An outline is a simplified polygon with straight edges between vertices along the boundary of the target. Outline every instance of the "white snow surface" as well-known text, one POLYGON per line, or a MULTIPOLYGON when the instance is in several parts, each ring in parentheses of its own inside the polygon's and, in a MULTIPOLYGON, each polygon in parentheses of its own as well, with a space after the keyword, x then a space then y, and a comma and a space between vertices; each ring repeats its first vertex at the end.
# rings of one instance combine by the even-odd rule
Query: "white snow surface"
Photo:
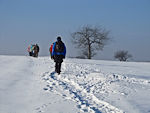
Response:
POLYGON ((65 59, 62 65, 62 71, 60 75, 54 72, 55 68, 55 63, 48 57, 44 57, 34 58, 27 56, 5 56, 1 55, 0 58, 0 113, 150 113, 150 63, 146 62, 127 62, 111 61, 76 59, 65 59))

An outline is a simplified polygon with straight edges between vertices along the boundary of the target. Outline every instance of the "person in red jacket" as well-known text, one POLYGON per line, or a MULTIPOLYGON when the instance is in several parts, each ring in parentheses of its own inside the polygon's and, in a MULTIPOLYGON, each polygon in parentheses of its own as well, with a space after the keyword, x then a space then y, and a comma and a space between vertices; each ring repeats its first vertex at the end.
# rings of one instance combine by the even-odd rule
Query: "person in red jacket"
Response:
POLYGON ((53 59, 52 54, 53 43, 50 47, 49 52, 50 50, 50 54, 52 60, 53 59))

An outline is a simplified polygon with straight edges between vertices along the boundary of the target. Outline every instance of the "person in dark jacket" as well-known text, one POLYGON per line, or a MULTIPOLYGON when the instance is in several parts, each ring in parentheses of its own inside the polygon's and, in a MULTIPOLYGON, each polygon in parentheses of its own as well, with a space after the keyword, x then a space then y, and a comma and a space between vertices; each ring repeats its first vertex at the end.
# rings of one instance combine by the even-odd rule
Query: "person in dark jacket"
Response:
POLYGON ((54 59, 55 65, 55 70, 59 75, 61 71, 61 62, 62 64, 64 57, 65 59, 66 52, 66 48, 64 43, 62 42, 61 37, 57 37, 57 41, 53 43, 52 52, 52 58, 54 59))
POLYGON ((34 49, 34 54, 33 55, 34 57, 38 57, 39 49, 39 47, 37 43, 36 46, 35 44, 33 51, 34 49))

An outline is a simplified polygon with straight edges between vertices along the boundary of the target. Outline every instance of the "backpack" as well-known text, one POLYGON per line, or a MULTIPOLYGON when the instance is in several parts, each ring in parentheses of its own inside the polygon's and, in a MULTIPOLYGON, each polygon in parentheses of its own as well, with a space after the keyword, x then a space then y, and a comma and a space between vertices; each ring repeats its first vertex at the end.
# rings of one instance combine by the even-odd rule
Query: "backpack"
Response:
POLYGON ((55 48, 55 52, 64 52, 64 43, 62 42, 56 42, 55 48))

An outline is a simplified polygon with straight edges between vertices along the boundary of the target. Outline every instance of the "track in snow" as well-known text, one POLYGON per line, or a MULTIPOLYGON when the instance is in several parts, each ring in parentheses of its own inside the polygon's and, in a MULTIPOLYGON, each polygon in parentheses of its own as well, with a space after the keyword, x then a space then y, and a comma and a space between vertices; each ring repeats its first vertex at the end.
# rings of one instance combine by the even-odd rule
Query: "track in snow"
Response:
MULTIPOLYGON (((150 81, 149 80, 134 78, 127 77, 126 75, 114 74, 103 74, 100 69, 96 66, 92 64, 83 64, 71 63, 67 62, 69 63, 64 63, 62 67, 63 67, 62 72, 60 75, 51 71, 48 71, 43 74, 42 73, 43 80, 47 82, 47 87, 44 88, 45 91, 51 91, 60 95, 66 99, 69 99, 76 102, 77 103, 77 107, 82 111, 80 112, 99 113, 121 113, 125 112, 121 110, 120 106, 116 107, 118 103, 123 101, 124 103, 122 104, 129 104, 126 100, 127 97, 134 92, 136 92, 136 85, 139 87, 143 87, 145 88, 150 85, 150 81), (110 102, 109 100, 110 98, 113 97, 113 98, 110 102), (114 98, 114 103, 113 101, 114 98)), ((131 112, 133 111, 137 111, 131 106, 132 107, 125 108, 131 112)))
MULTIPOLYGON (((67 78, 66 74, 65 72, 59 75, 53 72, 47 72, 43 74, 43 78, 48 84, 46 88, 43 89, 47 91, 52 91, 62 96, 67 99, 70 99, 76 102, 77 103, 77 107, 83 112, 98 113, 122 113, 124 112, 106 102, 99 99, 95 96, 91 90, 92 90, 92 87, 90 86, 85 87, 85 85, 81 84, 80 84, 73 79, 67 78)), ((104 80, 100 78, 99 80, 101 79, 101 81, 104 80)), ((76 76, 74 75, 69 75, 72 76, 76 76)), ((79 68, 81 67, 76 67, 79 68)), ((95 80, 94 81, 95 83, 95 80)))

